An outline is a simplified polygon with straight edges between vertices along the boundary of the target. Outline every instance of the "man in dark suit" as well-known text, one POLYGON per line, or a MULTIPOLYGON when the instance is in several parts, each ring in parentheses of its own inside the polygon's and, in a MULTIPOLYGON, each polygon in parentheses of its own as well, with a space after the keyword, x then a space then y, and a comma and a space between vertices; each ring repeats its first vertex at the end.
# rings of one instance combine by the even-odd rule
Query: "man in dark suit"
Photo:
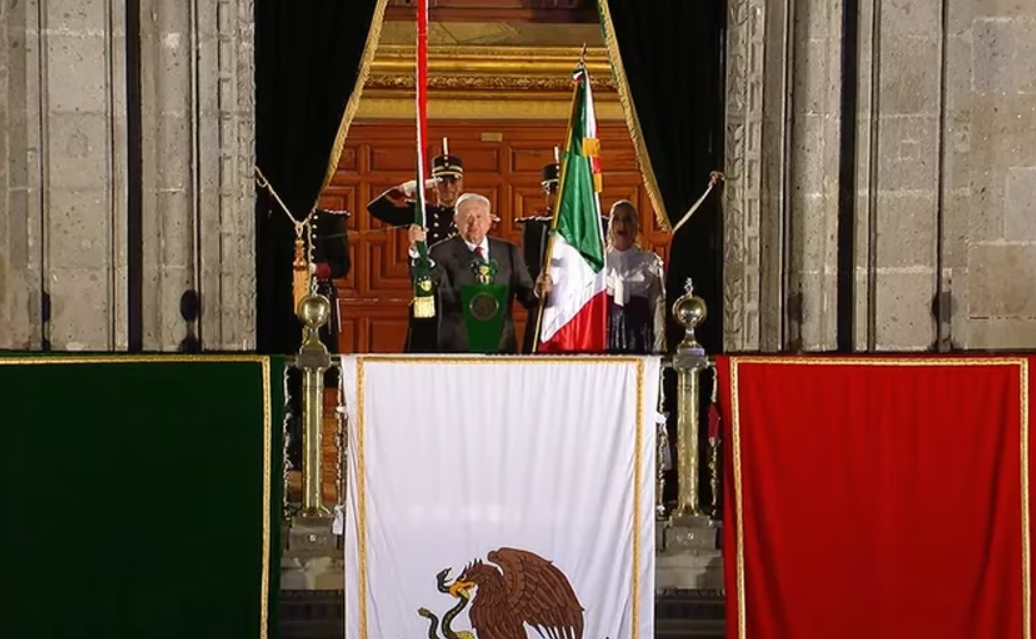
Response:
MULTIPOLYGON (((429 251, 440 311, 438 319, 437 344, 439 352, 468 352, 468 341, 461 299, 461 287, 477 283, 471 264, 480 261, 495 261, 498 266, 493 283, 508 286, 504 322, 499 347, 499 353, 517 353, 518 346, 512 312, 515 300, 530 310, 537 307, 541 296, 549 294, 553 286, 548 272, 541 274, 534 284, 518 246, 509 242, 486 236, 494 220, 490 201, 482 195, 466 193, 457 200, 455 218, 458 235, 433 245, 429 251)), ((414 225, 408 233, 411 246, 411 258, 417 257, 416 244, 425 239, 427 231, 414 225)))

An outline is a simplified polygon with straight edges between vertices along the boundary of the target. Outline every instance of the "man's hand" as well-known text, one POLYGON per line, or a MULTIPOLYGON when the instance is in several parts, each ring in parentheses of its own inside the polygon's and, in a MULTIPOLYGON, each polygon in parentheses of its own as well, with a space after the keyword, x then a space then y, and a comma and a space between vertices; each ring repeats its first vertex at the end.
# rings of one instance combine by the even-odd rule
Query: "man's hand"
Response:
POLYGON ((539 296, 544 296, 551 293, 553 286, 553 282, 549 273, 543 272, 538 277, 536 281, 536 289, 539 296))
POLYGON ((417 225, 411 225, 408 230, 408 237, 411 249, 415 248, 418 243, 426 241, 427 235, 427 231, 423 228, 417 225))

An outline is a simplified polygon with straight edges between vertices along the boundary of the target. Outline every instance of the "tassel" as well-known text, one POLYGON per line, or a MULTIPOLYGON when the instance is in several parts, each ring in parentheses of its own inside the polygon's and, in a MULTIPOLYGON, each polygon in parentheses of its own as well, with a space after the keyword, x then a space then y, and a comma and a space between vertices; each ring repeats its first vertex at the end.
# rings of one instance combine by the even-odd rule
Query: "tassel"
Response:
POLYGON ((310 291, 310 275, 305 253, 305 243, 302 237, 298 237, 295 242, 295 255, 293 265, 293 296, 294 310, 296 313, 302 299, 309 295, 310 291))
POLYGON ((424 319, 435 317, 435 305, 433 296, 416 296, 413 300, 413 317, 424 319))
POLYGON ((708 411, 708 436, 709 440, 718 440, 720 435, 720 427, 721 417, 720 412, 716 403, 710 403, 708 411))

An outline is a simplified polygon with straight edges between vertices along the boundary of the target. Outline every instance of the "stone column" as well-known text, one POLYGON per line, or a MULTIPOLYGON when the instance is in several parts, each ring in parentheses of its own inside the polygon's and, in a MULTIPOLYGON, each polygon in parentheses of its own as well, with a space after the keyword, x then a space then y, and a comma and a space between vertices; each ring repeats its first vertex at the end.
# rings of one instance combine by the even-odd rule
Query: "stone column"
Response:
POLYGON ((856 350, 924 350, 932 347, 937 336, 932 310, 937 289, 936 272, 939 256, 939 223, 941 168, 941 3, 929 1, 887 2, 883 0, 861 0, 858 91, 856 184, 858 189, 857 207, 856 350))
POLYGON ((0 75, 5 97, 0 114, 0 137, 3 141, 6 178, 0 182, 0 315, 0 348, 38 349, 49 343, 56 350, 117 350, 126 346, 126 258, 125 245, 126 175, 124 3, 120 0, 18 0, 3 3, 0 75))
MULTIPOLYGON (((113 351, 127 348, 127 176, 125 0, 14 0, 0 3, 0 151, 5 162, 0 163, 0 348, 113 351)), ((177 350, 190 331, 209 350, 247 350, 254 347, 254 159, 253 3, 249 0, 165 2, 141 0, 144 217, 144 345, 147 350, 177 350), (189 325, 181 316, 181 299, 191 290, 201 297, 201 316, 189 325)))
POLYGON ((788 156, 790 163, 786 189, 791 221, 787 226, 788 262, 782 269, 788 279, 786 305, 787 326, 785 348, 794 351, 828 351, 837 348, 837 285, 839 202, 839 164, 842 120, 841 99, 842 0, 795 0, 792 25, 791 96, 788 107, 790 124, 788 156))
POLYGON ((836 344, 838 190, 840 132, 841 0, 731 0, 727 38, 727 146, 724 215, 725 238, 724 347, 729 351, 828 350, 836 344))
POLYGON ((237 350, 254 348, 254 221, 255 209, 253 180, 254 150, 253 5, 250 0, 187 1, 142 0, 142 35, 144 163, 145 350, 177 350, 188 335, 198 338, 206 350, 237 350), (181 301, 194 294, 201 301, 200 319, 182 316, 181 301))

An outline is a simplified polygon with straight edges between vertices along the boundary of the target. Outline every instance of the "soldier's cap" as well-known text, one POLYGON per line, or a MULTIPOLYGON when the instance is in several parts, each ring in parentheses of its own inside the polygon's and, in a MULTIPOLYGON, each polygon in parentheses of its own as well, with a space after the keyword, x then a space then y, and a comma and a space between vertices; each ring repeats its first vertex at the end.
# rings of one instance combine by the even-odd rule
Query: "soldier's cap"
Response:
POLYGON ((543 167, 541 171, 541 185, 546 186, 558 183, 559 179, 560 167, 559 163, 551 163, 543 167))
POLYGON ((437 156, 433 159, 432 172, 432 177, 445 177, 450 176, 455 177, 459 177, 463 176, 463 162, 459 157, 449 154, 437 156))

